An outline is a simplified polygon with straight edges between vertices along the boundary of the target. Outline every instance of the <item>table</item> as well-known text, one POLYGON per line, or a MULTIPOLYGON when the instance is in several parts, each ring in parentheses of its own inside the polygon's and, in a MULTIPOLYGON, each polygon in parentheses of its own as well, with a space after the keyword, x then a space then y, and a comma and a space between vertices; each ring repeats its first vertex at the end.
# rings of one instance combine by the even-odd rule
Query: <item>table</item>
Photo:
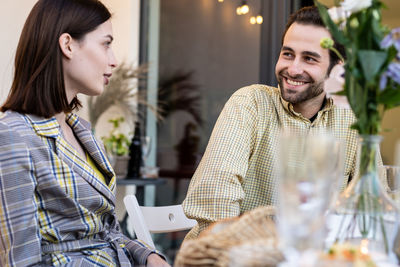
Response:
POLYGON ((127 177, 123 179, 121 179, 117 178, 117 186, 128 186, 135 185, 136 187, 136 197, 140 206, 143 206, 144 204, 145 190, 145 186, 153 185, 156 186, 161 185, 166 183, 166 179, 164 178, 131 178, 127 177))

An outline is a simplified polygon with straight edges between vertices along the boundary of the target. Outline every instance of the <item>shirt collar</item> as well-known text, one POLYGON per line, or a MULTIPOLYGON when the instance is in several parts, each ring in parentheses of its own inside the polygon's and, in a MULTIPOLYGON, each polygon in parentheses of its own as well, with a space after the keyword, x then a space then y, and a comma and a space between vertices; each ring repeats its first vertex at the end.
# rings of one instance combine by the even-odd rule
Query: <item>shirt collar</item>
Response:
MULTIPOLYGON (((294 110, 292 103, 290 103, 286 101, 283 99, 281 94, 280 91, 281 90, 279 85, 278 84, 279 94, 280 100, 285 110, 297 117, 303 117, 302 115, 294 110)), ((333 107, 333 99, 329 97, 324 99, 327 101, 324 101, 325 103, 323 107, 321 108, 319 112, 325 112, 331 110, 333 107)))

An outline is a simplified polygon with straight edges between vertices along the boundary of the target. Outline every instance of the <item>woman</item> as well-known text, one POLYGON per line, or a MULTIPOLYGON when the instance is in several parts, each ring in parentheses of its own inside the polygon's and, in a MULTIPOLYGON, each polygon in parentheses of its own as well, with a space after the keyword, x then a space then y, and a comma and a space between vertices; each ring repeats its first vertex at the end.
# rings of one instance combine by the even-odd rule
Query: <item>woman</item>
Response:
POLYGON ((0 121, 0 266, 26 266, 31 265, 52 266, 131 266, 135 264, 155 266, 169 266, 160 256, 137 241, 130 240, 120 233, 115 211, 115 198, 113 192, 115 185, 115 176, 102 148, 92 135, 88 124, 70 111, 81 105, 76 94, 95 95, 101 94, 117 64, 111 46, 113 39, 109 10, 97 0, 39 0, 31 11, 24 26, 16 52, 14 77, 10 93, 1 111, 5 112, 0 121))

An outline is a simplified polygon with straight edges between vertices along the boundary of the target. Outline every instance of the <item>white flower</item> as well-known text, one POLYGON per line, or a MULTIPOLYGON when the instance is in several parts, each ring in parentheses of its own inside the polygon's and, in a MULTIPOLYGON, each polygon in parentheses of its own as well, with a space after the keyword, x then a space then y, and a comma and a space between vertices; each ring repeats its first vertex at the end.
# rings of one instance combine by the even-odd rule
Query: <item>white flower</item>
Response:
POLYGON ((337 23, 336 24, 343 21, 348 17, 350 16, 350 12, 346 11, 341 7, 335 7, 337 6, 328 9, 328 13, 333 22, 337 23))
POLYGON ((341 7, 346 11, 353 13, 357 12, 363 9, 367 8, 372 5, 372 0, 345 0, 341 3, 341 7))
POLYGON ((335 105, 338 107, 346 109, 350 109, 350 106, 348 100, 346 96, 336 95, 335 93, 339 92, 339 91, 343 90, 344 83, 345 81, 343 77, 342 77, 345 71, 343 64, 337 64, 331 71, 329 77, 326 81, 325 79, 324 89, 326 93, 326 96, 332 98, 335 105))

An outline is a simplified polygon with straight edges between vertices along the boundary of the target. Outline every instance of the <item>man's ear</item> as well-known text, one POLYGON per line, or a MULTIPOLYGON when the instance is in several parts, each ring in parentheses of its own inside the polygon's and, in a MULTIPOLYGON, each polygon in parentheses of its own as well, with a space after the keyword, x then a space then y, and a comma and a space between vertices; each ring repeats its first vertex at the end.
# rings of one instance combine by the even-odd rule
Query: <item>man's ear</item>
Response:
POLYGON ((74 48, 74 41, 70 34, 66 33, 63 33, 59 38, 59 45, 63 55, 69 59, 71 59, 73 54, 74 48))

